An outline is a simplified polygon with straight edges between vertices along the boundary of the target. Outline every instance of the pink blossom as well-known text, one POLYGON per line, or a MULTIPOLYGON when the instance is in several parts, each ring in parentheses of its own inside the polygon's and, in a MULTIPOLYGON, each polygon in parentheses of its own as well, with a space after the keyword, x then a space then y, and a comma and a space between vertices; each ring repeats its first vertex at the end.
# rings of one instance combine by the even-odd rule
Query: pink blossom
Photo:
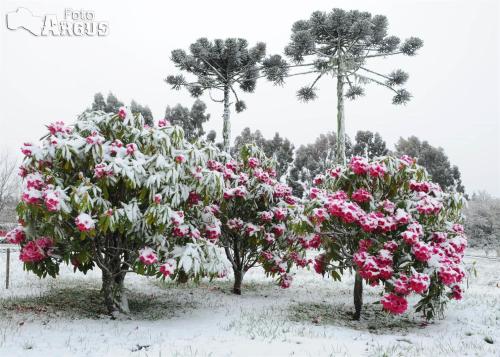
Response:
POLYGON ((410 222, 411 217, 409 213, 408 213, 404 210, 400 208, 399 207, 396 211, 395 216, 394 216, 397 222, 398 223, 402 225, 407 224, 410 222))
POLYGON ((106 164, 102 163, 95 165, 94 170, 94 175, 96 178, 100 178, 112 176, 113 175, 113 171, 106 164))
POLYGON ((161 127, 159 128, 170 126, 170 122, 166 119, 160 119, 158 122, 158 127, 161 127))
POLYGON ((312 212, 312 216, 311 219, 315 224, 320 225, 328 218, 328 214, 326 209, 322 208, 314 208, 312 212))
POLYGON ((127 111, 125 107, 120 107, 122 108, 119 108, 118 114, 119 118, 123 120, 124 119, 125 119, 127 115, 127 111))
POLYGON ((394 285, 394 290, 397 294, 404 295, 408 295, 410 292, 410 279, 405 275, 400 275, 399 279, 394 280, 393 287, 394 285))
POLYGON ((251 156, 248 160, 248 166, 251 168, 256 168, 256 167, 260 166, 260 162, 258 158, 252 157, 251 156))
POLYGON ((275 224, 277 225, 273 225, 272 230, 276 237, 280 237, 285 231, 285 226, 282 224, 275 224))
POLYGON ((426 193, 430 191, 431 186, 429 182, 418 182, 414 180, 411 180, 410 183, 410 190, 417 192, 424 192, 426 193))
POLYGON ((44 201, 48 211, 52 212, 59 211, 61 208, 61 204, 60 195, 59 191, 50 190, 46 190, 44 193, 44 201))
POLYGON ((411 289, 412 290, 416 293, 421 294, 428 290, 430 283, 430 279, 428 275, 423 273, 414 273, 410 278, 409 285, 411 289))
POLYGON ((385 244, 383 245, 384 249, 391 251, 389 252, 394 252, 396 251, 398 247, 398 243, 393 240, 383 243, 385 244))
POLYGON ((188 199, 188 203, 192 205, 195 205, 202 201, 201 195, 194 191, 191 191, 189 194, 188 199))
POLYGON ((362 175, 367 173, 369 168, 369 164, 368 164, 367 160, 359 156, 355 156, 351 158, 349 165, 350 169, 357 175, 362 175))
POLYGON ((265 212, 261 212, 258 214, 262 222, 269 222, 273 220, 274 215, 272 211, 263 211, 265 212))
POLYGON ((238 230, 242 228, 244 224, 244 223, 241 219, 237 218, 232 218, 231 220, 230 218, 226 224, 227 225, 229 229, 236 230, 238 230))
POLYGON ((245 231, 248 236, 253 236, 258 232, 260 231, 260 227, 257 226, 251 223, 247 223, 245 227, 245 231))
POLYGON ((21 151, 26 157, 30 157, 33 155, 34 149, 33 144, 31 143, 24 143, 22 147, 21 146, 21 151))
POLYGON ((381 204, 385 212, 392 214, 396 208, 396 205, 392 202, 390 200, 386 199, 381 204))
POLYGON ((103 144, 104 140, 104 139, 97 131, 93 131, 86 139, 87 144, 94 146, 101 145, 103 144))
POLYGON ((432 254, 432 250, 430 246, 423 242, 419 241, 412 245, 412 252, 417 260, 424 262, 426 262, 431 258, 432 254))
POLYGON ((79 231, 84 232, 90 231, 94 229, 95 227, 95 223, 91 216, 85 213, 81 213, 75 218, 75 223, 79 231))
POLYGON ((316 256, 314 260, 313 267, 316 273, 323 275, 325 274, 326 267, 325 256, 324 254, 319 254, 321 255, 316 256))
POLYGON ((277 183, 274 187, 274 197, 278 197, 282 198, 288 196, 292 194, 292 189, 287 185, 279 183, 277 183))
POLYGON ((46 185, 42 176, 39 172, 35 172, 35 173, 28 174, 25 179, 25 181, 27 189, 31 189, 40 190, 46 185))
POLYGON ((53 244, 53 240, 48 237, 39 237, 41 238, 29 242, 21 248, 21 251, 19 256, 20 260, 25 263, 29 263, 38 262, 45 259, 48 255, 48 251, 52 248, 53 244))
POLYGON ((39 191, 35 189, 29 189, 25 191, 24 191, 22 195, 22 200, 28 204, 38 204, 40 201, 42 197, 42 193, 39 191))
POLYGON ((185 237, 190 231, 189 226, 185 225, 181 225, 177 226, 173 226, 175 227, 172 229, 172 234, 177 237, 185 237))
POLYGON ((457 223, 453 225, 452 230, 457 233, 464 233, 464 229, 463 225, 457 223))
POLYGON ((326 173, 333 178, 339 178, 342 173, 342 167, 340 166, 335 167, 337 168, 328 169, 327 168, 326 173))
POLYGON ((387 169, 384 163, 380 163, 376 162, 374 163, 372 163, 369 167, 369 173, 371 177, 378 177, 382 178, 387 173, 387 169))
POLYGON ((416 161, 416 159, 411 157, 407 155, 404 155, 400 157, 401 165, 404 166, 412 166, 416 161))
POLYGON ((184 155, 180 154, 178 155, 176 155, 175 158, 176 163, 181 164, 187 161, 186 160, 186 159, 184 155))
POLYGON ((160 204, 162 200, 162 195, 160 194, 155 194, 153 200, 155 204, 160 204))
POLYGON ((367 191, 364 189, 361 188, 355 191, 354 191, 351 197, 354 201, 361 203, 370 201, 372 199, 372 195, 367 191))
POLYGON ((221 234, 221 230, 219 225, 213 224, 206 226, 206 233, 207 239, 214 241, 218 239, 219 238, 221 234))
POLYGON ((388 294, 384 295, 381 301, 383 308, 393 314, 401 314, 405 312, 407 310, 408 304, 407 300, 403 297, 390 293, 388 294))
POLYGON ((462 298, 462 294, 463 292, 460 286, 458 285, 454 285, 452 288, 452 295, 453 299, 457 300, 461 300, 462 298))
POLYGON ((154 250, 148 247, 145 247, 139 251, 139 260, 145 265, 151 265, 157 262, 158 260, 157 255, 154 251, 154 250))
POLYGON ((26 236, 24 230, 24 229, 20 224, 10 231, 5 234, 5 239, 8 243, 15 244, 19 244, 25 240, 26 236))
POLYGON ((322 184, 323 183, 325 179, 325 175, 321 174, 318 174, 313 180, 313 184, 317 186, 322 184))
POLYGON ((183 224, 184 222, 184 212, 182 211, 176 211, 171 213, 171 221, 174 226, 178 226, 183 224))
POLYGON ((165 278, 169 276, 174 273, 175 269, 174 264, 173 262, 166 262, 159 267, 159 271, 165 278))
POLYGON ((284 274, 283 276, 282 274, 281 280, 280 287, 284 289, 290 287, 293 280, 293 278, 292 276, 288 274, 284 274))
POLYGON ((131 155, 131 156, 135 154, 135 153, 138 149, 137 145, 134 143, 130 143, 126 145, 126 151, 127 155, 131 155))
POLYGON ((275 237, 274 233, 267 233, 264 235, 264 239, 267 243, 271 244, 275 242, 275 237))
POLYGON ((70 127, 65 126, 64 122, 62 121, 57 121, 54 123, 52 123, 47 126, 48 129, 51 134, 51 135, 64 134, 70 134, 72 130, 70 127))
POLYGON ((273 210, 274 216, 276 220, 281 221, 285 220, 287 217, 288 213, 286 208, 279 207, 275 207, 273 210))

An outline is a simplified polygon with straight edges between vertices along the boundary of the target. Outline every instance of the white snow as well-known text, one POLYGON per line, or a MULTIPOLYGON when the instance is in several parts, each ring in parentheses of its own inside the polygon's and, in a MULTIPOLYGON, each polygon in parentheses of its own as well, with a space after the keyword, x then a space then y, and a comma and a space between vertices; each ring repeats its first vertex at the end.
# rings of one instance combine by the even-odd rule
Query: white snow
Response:
MULTIPOLYGON (((125 281, 131 295, 131 317, 112 321, 98 311, 101 307, 98 292, 100 280, 99 271, 75 275, 69 267, 61 267, 61 277, 41 279, 23 270, 15 252, 11 257, 11 289, 0 288, 0 356, 276 356, 450 356, 467 355, 500 356, 500 259, 468 257, 465 261, 471 264, 475 259, 478 278, 472 278, 462 301, 449 303, 445 319, 426 324, 416 314, 408 313, 400 317, 389 316, 380 312, 380 305, 369 304, 377 299, 380 288, 365 288, 365 318, 360 322, 352 322, 348 315, 352 308, 351 290, 354 279, 348 277, 341 283, 326 279, 310 271, 298 271, 291 288, 284 290, 278 287, 258 269, 251 270, 245 277, 243 296, 236 296, 230 293, 231 282, 229 278, 184 285, 169 283, 163 284, 153 279, 130 274, 125 281), (487 343, 484 338, 493 340, 493 344, 487 343)), ((5 282, 5 251, 0 249, 0 282, 5 282)), ((468 254, 480 255, 478 250, 468 254)))

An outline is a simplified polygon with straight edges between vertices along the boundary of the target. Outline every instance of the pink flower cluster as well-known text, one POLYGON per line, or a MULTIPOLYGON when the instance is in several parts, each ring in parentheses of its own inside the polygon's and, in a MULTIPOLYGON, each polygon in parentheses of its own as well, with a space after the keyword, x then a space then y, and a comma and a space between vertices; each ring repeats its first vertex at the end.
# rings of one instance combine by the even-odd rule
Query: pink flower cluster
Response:
POLYGON ((91 216, 85 213, 81 213, 75 218, 75 223, 79 231, 83 232, 87 232, 93 230, 95 227, 95 223, 91 216))
POLYGON ((149 248, 150 247, 145 247, 139 251, 139 261, 143 263, 145 265, 151 265, 157 262, 158 260, 157 256, 153 249, 149 248))
POLYGON ((67 126, 61 121, 57 121, 57 122, 49 124, 47 127, 50 133, 50 134, 55 136, 60 134, 64 135, 69 134, 71 134, 72 130, 71 128, 67 126))
POLYGON ((26 238, 26 237, 23 226, 19 225, 10 231, 5 234, 5 239, 8 243, 15 244, 19 244, 23 242, 26 238))
POLYGON ((41 237, 35 240, 27 242, 21 249, 19 259, 25 263, 35 263, 43 260, 48 257, 53 247, 54 243, 52 239, 48 237, 41 237))

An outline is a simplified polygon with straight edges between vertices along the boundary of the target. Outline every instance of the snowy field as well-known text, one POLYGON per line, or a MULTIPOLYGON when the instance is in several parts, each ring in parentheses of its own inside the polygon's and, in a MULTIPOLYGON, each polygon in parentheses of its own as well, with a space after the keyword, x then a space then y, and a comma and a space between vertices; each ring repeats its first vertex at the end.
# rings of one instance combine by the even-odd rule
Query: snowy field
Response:
MULTIPOLYGON (((206 281, 197 286, 191 283, 181 286, 131 274, 127 276, 126 284, 130 294, 132 314, 128 319, 110 320, 104 313, 99 295, 100 279, 98 271, 88 275, 76 274, 66 267, 58 279, 49 278, 41 280, 32 274, 24 272, 15 252, 12 257, 11 288, 7 290, 1 286, 0 331, 0 356, 291 356, 457 356, 461 355, 500 356, 500 259, 468 257, 465 261, 471 264, 476 261, 477 278, 472 279, 462 301, 449 303, 446 318, 427 324, 416 315, 409 313, 399 317, 388 316, 380 311, 380 305, 372 305, 381 291, 376 288, 365 289, 365 311, 361 322, 351 322, 351 287, 354 280, 347 278, 341 284, 307 271, 298 271, 293 286, 286 290, 280 289, 258 269, 249 272, 245 278, 244 295, 236 297, 230 293, 231 280, 206 281)), ((5 252, 0 251, 0 279, 3 285, 5 278, 5 252)), ((468 252, 474 255, 483 255, 478 251, 468 252)))

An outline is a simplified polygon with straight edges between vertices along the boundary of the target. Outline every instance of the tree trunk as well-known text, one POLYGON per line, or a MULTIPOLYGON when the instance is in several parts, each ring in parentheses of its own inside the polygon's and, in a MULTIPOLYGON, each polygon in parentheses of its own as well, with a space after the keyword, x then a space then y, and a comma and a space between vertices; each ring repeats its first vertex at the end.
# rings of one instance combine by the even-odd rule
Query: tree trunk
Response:
POLYGON ((119 272, 112 273, 102 270, 102 293, 104 298, 104 302, 109 314, 114 317, 120 313, 128 314, 130 312, 128 304, 128 301, 124 287, 125 272, 119 272))
POLYGON ((233 293, 237 295, 241 295, 241 289, 243 278, 245 273, 242 267, 233 267, 234 277, 233 293))
MULTIPOLYGON (((345 127, 344 104, 344 92, 343 88, 344 84, 342 75, 337 75, 337 137, 336 160, 337 164, 344 165, 346 164, 346 158, 345 135, 345 127)), ((341 66, 339 65, 338 73, 341 73, 341 66)))
POLYGON ((189 278, 188 274, 185 273, 183 269, 181 269, 180 271, 179 269, 177 280, 178 283, 183 284, 187 283, 189 280, 189 278))
POLYGON ((354 316, 353 315, 354 320, 358 320, 360 319, 363 302, 363 281, 361 277, 357 271, 355 276, 354 291, 354 305, 355 309, 354 316))
POLYGON ((223 124, 223 150, 229 153, 230 149, 230 134, 231 130, 230 119, 230 99, 229 86, 226 85, 224 88, 224 101, 223 124))

